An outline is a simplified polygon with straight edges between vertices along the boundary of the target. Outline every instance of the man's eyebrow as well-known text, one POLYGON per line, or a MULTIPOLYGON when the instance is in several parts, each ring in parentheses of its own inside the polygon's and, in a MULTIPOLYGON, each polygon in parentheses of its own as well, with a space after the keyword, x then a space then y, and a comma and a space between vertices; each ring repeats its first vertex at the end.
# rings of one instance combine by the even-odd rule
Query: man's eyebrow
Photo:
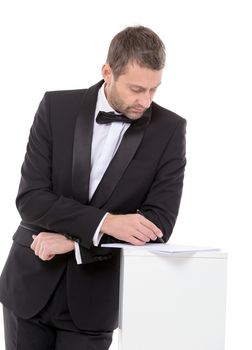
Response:
MULTIPOLYGON (((135 88, 143 90, 147 90, 148 89, 140 85, 134 84, 130 84, 128 85, 132 88, 135 88)), ((160 87, 161 83, 161 81, 158 85, 150 89, 152 90, 157 89, 159 85, 160 87)))

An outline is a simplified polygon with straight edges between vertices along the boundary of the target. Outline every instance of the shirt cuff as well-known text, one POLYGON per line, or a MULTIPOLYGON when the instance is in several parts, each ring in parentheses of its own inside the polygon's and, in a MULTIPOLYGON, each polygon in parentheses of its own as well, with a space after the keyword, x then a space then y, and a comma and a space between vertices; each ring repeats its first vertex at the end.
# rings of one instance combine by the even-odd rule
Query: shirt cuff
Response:
MULTIPOLYGON (((100 222, 97 228, 93 237, 93 245, 97 247, 98 246, 101 239, 103 235, 103 233, 99 231, 106 217, 109 213, 106 213, 100 222)), ((82 259, 81 257, 79 243, 75 241, 74 242, 75 257, 77 264, 82 264, 82 259)))
POLYGON ((101 239, 103 235, 102 231, 101 233, 100 230, 100 229, 105 219, 109 213, 107 212, 102 219, 99 224, 97 228, 93 237, 93 245, 97 247, 98 246, 101 239))
POLYGON ((75 240, 74 242, 75 253, 75 257, 77 264, 82 264, 82 260, 80 252, 79 242, 78 244, 75 240))

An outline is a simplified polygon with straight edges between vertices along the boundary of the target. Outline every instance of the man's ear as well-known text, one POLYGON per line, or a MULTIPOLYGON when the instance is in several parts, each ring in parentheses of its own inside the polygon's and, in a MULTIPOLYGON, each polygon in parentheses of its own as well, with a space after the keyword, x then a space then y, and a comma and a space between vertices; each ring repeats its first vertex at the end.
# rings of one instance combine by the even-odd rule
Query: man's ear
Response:
POLYGON ((107 86, 108 85, 111 83, 112 77, 112 71, 110 65, 106 63, 106 64, 103 65, 102 70, 102 75, 104 80, 107 86))

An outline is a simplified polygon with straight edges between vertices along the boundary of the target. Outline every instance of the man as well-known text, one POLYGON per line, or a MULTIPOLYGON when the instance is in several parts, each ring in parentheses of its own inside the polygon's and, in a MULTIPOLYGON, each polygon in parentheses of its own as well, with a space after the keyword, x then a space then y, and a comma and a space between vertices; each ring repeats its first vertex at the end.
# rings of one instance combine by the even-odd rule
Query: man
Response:
POLYGON ((122 241, 137 245, 168 240, 172 232, 178 212, 182 190, 185 162, 185 120, 153 102, 154 95, 161 82, 162 71, 165 63, 165 48, 159 37, 150 29, 140 26, 127 28, 114 37, 110 46, 106 63, 102 69, 103 80, 89 89, 46 93, 37 111, 30 133, 16 204, 22 219, 21 223, 13 237, 14 241, 1 277, 0 298, 4 306, 4 314, 6 349, 33 350, 55 349, 59 350, 98 349, 108 349, 112 340, 112 333, 118 323, 118 294, 120 250, 99 247, 104 242, 122 241))

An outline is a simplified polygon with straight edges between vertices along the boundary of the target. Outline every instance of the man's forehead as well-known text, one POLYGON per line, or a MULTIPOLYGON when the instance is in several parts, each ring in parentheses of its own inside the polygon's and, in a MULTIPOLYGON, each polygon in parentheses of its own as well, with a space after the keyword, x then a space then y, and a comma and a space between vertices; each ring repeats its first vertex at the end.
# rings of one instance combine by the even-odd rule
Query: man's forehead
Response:
POLYGON ((133 87, 141 89, 155 89, 161 84, 162 70, 153 70, 147 67, 141 66, 136 63, 132 64, 127 64, 126 68, 123 73, 119 76, 117 80, 127 84, 127 86, 133 87))

